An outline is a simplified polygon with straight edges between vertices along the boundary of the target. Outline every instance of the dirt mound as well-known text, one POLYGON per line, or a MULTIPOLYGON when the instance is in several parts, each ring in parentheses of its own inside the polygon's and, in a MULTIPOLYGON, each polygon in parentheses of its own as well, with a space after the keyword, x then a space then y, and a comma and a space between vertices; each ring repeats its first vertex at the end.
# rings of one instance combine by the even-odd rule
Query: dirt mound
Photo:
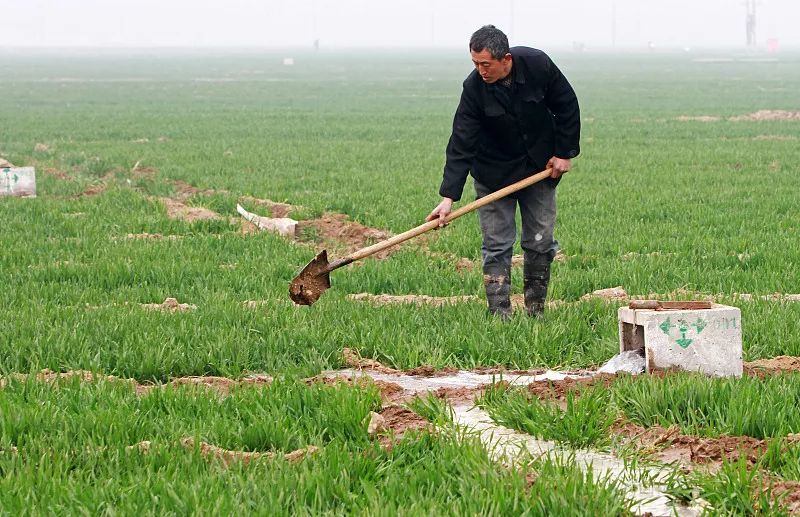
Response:
POLYGON ((386 373, 401 373, 401 371, 386 367, 376 360, 366 358, 362 358, 358 352, 349 348, 344 348, 342 351, 343 362, 348 366, 355 369, 369 369, 386 373))
POLYGON ((433 431, 433 426, 424 418, 410 409, 400 406, 393 405, 384 408, 379 415, 383 418, 380 425, 383 429, 382 432, 378 432, 379 438, 379 442, 383 448, 389 450, 393 447, 394 443, 402 438, 407 432, 433 431))
POLYGON ((720 121, 722 117, 714 116, 706 116, 708 115, 694 116, 682 115, 675 118, 676 121, 685 122, 695 121, 698 122, 704 122, 704 123, 720 121))
POLYGON ((146 233, 134 234, 128 233, 125 238, 128 240, 161 240, 165 239, 170 240, 179 240, 184 236, 178 235, 163 235, 159 233, 152 234, 144 232, 146 233))
POLYGON ((800 482, 796 481, 777 481, 771 484, 773 497, 779 498, 783 507, 788 511, 790 515, 795 515, 800 514, 800 482))
POLYGON ((581 297, 581 300, 601 299, 611 301, 623 301, 628 299, 629 296, 622 286, 618 286, 616 287, 608 288, 596 290, 591 293, 587 293, 581 297))
MULTIPOLYGON (((318 219, 299 221, 297 227, 297 232, 300 240, 315 242, 333 248, 343 249, 348 252, 352 252, 391 237, 391 233, 379 229, 371 228, 350 220, 347 215, 329 213, 318 219)), ((397 250, 396 246, 376 254, 372 257, 384 258, 397 250)))
POLYGON ((2 158, 0 158, 0 168, 11 168, 15 167, 12 163, 2 158))
POLYGON ((458 368, 448 367, 436 369, 434 367, 426 365, 422 365, 405 371, 406 375, 429 377, 436 377, 447 376, 455 374, 458 372, 458 368))
POLYGON ((155 198, 164 205, 167 211, 167 215, 170 219, 183 220, 189 222, 200 220, 215 220, 223 218, 219 214, 211 210, 201 207, 188 206, 180 201, 169 198, 155 198))
POLYGON ((139 161, 134 166, 131 170, 131 176, 136 179, 148 179, 152 180, 157 173, 157 169, 153 167, 145 166, 141 166, 139 161))
MULTIPOLYGON (((256 452, 236 451, 224 449, 202 441, 198 444, 193 437, 186 437, 181 440, 181 445, 188 449, 194 449, 197 447, 202 456, 208 460, 217 459, 221 460, 227 466, 235 462, 240 462, 247 465, 256 460, 263 459, 272 459, 277 455, 273 452, 256 452)), ((284 459, 292 463, 298 462, 307 456, 318 452, 319 448, 315 446, 308 446, 308 447, 283 454, 284 459)))
POLYGON ((201 189, 180 180, 172 181, 176 191, 176 199, 183 201, 195 195, 209 196, 218 193, 226 193, 228 191, 211 189, 201 189))
POLYGON ((168 297, 160 304, 155 303, 145 304, 140 304, 142 308, 150 310, 158 310, 166 312, 180 312, 194 310, 198 307, 192 304, 180 303, 174 298, 168 297))
POLYGON ((292 211, 302 210, 302 206, 294 206, 286 203, 276 202, 266 199, 260 199, 249 196, 243 196, 239 198, 239 202, 245 202, 254 204, 258 206, 265 207, 270 210, 272 218, 287 218, 292 211))
POLYGON ((770 359, 761 359, 744 363, 744 370, 745 374, 753 376, 762 376, 766 374, 770 374, 780 372, 796 372, 800 371, 800 357, 786 356, 780 356, 770 359))
POLYGON ((684 464, 694 463, 705 464, 726 461, 735 461, 744 455, 749 465, 754 465, 767 450, 769 441, 746 436, 724 436, 713 438, 705 438, 689 435, 681 434, 677 425, 666 429, 660 426, 654 426, 647 428, 628 422, 624 423, 617 422, 612 430, 615 434, 619 434, 628 438, 628 442, 634 445, 637 449, 654 455, 658 460, 668 463, 677 461, 684 464))
MULTIPOLYGON (((359 376, 355 378, 355 384, 362 387, 373 385, 380 391, 381 396, 384 401, 396 403, 402 401, 412 398, 412 394, 406 392, 402 386, 391 382, 374 379, 367 376, 359 376)), ((338 375, 334 377, 330 377, 325 375, 318 375, 305 380, 306 384, 321 383, 328 385, 344 384, 351 385, 354 383, 354 379, 347 375, 338 375)))
POLYGON ((427 305, 440 306, 468 302, 479 300, 478 296, 474 295, 468 295, 445 297, 439 297, 424 295, 389 295, 385 294, 375 295, 367 293, 350 294, 347 298, 358 301, 366 301, 376 305, 405 304, 427 305))
POLYGON ((49 151, 49 147, 47 145, 40 143, 36 143, 34 147, 34 152, 45 152, 49 151))
POLYGON ((800 120, 800 112, 787 111, 783 110, 760 110, 752 113, 739 116, 729 117, 728 121, 775 121, 800 120))

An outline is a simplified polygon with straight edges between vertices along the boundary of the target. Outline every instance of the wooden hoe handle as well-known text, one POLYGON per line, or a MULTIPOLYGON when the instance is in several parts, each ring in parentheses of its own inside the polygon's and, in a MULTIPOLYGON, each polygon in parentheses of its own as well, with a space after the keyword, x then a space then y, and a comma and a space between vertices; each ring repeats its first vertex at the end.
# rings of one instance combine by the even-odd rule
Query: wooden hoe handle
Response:
MULTIPOLYGON (((432 220, 407 231, 380 242, 356 251, 346 258, 334 262, 329 266, 328 271, 332 270, 360 259, 367 257, 434 229, 439 226, 439 220, 432 220)), ((550 176, 553 169, 547 169, 474 201, 448 214, 445 221, 448 223, 466 214, 515 192, 534 184, 550 176)))

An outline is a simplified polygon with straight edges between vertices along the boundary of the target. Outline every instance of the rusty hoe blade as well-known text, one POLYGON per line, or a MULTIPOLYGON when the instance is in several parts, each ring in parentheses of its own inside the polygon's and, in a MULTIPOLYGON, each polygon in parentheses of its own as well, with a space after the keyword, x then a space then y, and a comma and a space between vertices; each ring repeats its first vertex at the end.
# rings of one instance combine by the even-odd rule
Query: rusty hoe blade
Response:
POLYGON ((329 264, 326 250, 323 250, 311 261, 306 265, 291 283, 289 289, 290 297, 295 304, 302 305, 311 305, 317 301, 324 292, 324 291, 331 287, 329 273, 335 269, 351 263, 354 260, 350 258, 341 259, 329 264))

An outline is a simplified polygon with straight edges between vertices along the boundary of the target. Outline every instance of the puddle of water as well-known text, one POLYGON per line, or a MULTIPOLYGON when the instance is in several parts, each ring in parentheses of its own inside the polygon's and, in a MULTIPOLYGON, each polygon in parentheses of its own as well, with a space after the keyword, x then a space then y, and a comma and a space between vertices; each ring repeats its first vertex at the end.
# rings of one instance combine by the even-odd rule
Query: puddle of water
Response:
MULTIPOLYGON (((693 517, 701 514, 701 509, 673 504, 663 491, 663 485, 669 472, 667 468, 650 467, 626 469, 625 462, 610 454, 586 450, 569 449, 547 440, 540 440, 535 437, 495 424, 487 412, 473 405, 453 405, 453 416, 455 424, 477 434, 494 460, 510 464, 523 450, 535 457, 547 456, 574 460, 579 467, 585 470, 590 468, 599 476, 618 481, 630 499, 640 501, 631 508, 632 512, 639 515, 693 517), (652 480, 649 486, 643 486, 640 481, 631 480, 652 480)), ((474 388, 503 380, 515 385, 526 385, 535 382, 592 377, 592 373, 572 373, 549 371, 537 375, 495 374, 481 374, 462 370, 455 374, 436 377, 413 376, 400 373, 387 373, 370 370, 344 369, 322 373, 326 377, 347 376, 351 378, 369 377, 374 380, 393 383, 412 393, 430 392, 442 388, 474 388)), ((634 359, 626 356, 623 360, 634 359)))
POLYGON ((583 470, 591 468, 598 478, 606 477, 618 480, 629 498, 640 502, 631 507, 632 512, 639 515, 668 516, 678 515, 682 517, 699 516, 699 511, 686 506, 674 505, 658 484, 665 482, 668 471, 664 468, 635 469, 635 479, 653 479, 654 485, 646 487, 628 482, 624 462, 613 455, 597 452, 564 448, 551 441, 538 439, 532 436, 495 424, 487 412, 477 407, 465 405, 453 406, 454 422, 458 425, 478 434, 485 447, 490 453, 494 460, 509 463, 522 451, 526 451, 535 457, 548 456, 553 458, 574 459, 575 463, 583 470))
POLYGON ((482 385, 495 383, 503 380, 515 385, 527 385, 533 382, 548 381, 555 381, 567 379, 587 378, 591 376, 587 374, 565 373, 553 371, 548 371, 541 374, 531 375, 503 374, 482 374, 465 371, 460 371, 452 375, 427 377, 385 373, 369 370, 360 370, 344 369, 335 371, 323 372, 324 376, 331 378, 339 376, 348 376, 352 378, 367 376, 375 380, 394 383, 401 386, 404 390, 417 393, 422 392, 434 391, 440 388, 476 388, 482 385))

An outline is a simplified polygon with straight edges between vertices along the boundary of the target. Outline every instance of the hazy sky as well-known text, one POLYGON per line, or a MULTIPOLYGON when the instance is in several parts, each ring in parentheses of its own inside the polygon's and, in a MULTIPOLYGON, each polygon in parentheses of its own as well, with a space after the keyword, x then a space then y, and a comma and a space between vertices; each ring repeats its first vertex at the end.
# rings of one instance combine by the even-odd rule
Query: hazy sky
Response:
MULTIPOLYGON (((318 37, 322 49, 347 46, 404 47, 437 46, 464 47, 472 31, 485 23, 493 23, 510 35, 511 43, 547 48, 567 46, 578 40, 590 47, 610 47, 614 39, 619 47, 644 47, 649 40, 660 47, 743 46, 745 39, 745 0, 480 0, 261 0, 0 0, 0 47, 21 46, 109 46, 120 47, 165 46, 210 46, 309 47, 318 37)), ((778 38, 782 47, 800 46, 800 0, 757 0, 757 41, 762 47, 768 38, 778 38)))

